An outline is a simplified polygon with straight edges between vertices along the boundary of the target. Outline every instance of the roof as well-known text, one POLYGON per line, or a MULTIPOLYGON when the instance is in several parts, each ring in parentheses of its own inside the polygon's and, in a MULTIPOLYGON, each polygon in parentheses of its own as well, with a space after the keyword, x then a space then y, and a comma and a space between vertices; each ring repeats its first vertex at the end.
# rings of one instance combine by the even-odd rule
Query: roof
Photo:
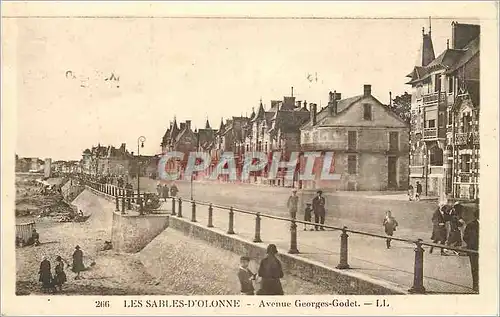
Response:
MULTIPOLYGON (((338 114, 346 110, 348 107, 362 99, 365 95, 359 95, 355 96, 343 99, 337 101, 337 114, 338 114)), ((322 110, 317 113, 317 124, 318 124, 326 118, 331 116, 328 113, 328 107, 324 107, 322 110)), ((304 128, 311 127, 313 123, 309 120, 301 127, 304 128)))
POLYGON ((457 60, 454 65, 448 69, 447 73, 452 73, 463 66, 464 65, 468 62, 475 56, 479 53, 480 47, 480 38, 478 37, 473 40, 462 50, 462 54, 461 55, 457 60))

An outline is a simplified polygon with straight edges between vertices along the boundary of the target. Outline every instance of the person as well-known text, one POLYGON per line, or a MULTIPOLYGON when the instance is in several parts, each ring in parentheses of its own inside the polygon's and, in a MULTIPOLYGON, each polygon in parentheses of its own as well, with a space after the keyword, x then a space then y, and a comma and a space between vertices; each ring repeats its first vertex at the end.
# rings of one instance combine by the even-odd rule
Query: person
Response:
POLYGON ((170 189, 170 193, 172 197, 176 197, 178 192, 179 192, 179 191, 176 185, 174 184, 176 183, 173 183, 170 189))
POLYGON ((42 290, 45 291, 52 288, 52 283, 51 266, 50 261, 48 261, 47 257, 44 256, 43 259, 40 264, 39 275, 39 280, 42 284, 42 290))
POLYGON ((416 191, 415 200, 418 201, 420 200, 420 197, 422 193, 422 186, 418 180, 416 183, 416 191))
POLYGON ((26 245, 31 245, 38 246, 40 245, 39 238, 39 234, 36 230, 35 227, 32 231, 32 234, 30 238, 28 238, 26 245))
POLYGON ((167 184, 164 184, 163 187, 162 192, 162 194, 164 201, 166 201, 168 197, 169 199, 169 188, 167 184))
MULTIPOLYGON (((449 211, 448 217, 450 226, 449 228, 450 230, 448 235, 447 244, 448 246, 452 246, 459 247, 462 245, 462 240, 460 228, 463 226, 462 213, 462 206, 457 201, 449 211)), ((453 251, 454 254, 459 255, 459 252, 453 251)))
POLYGON ((296 195, 297 191, 298 190, 294 189, 292 191, 292 195, 288 198, 287 205, 288 211, 289 209, 290 216, 292 219, 296 219, 296 216, 298 208, 298 196, 296 195))
POLYGON ((78 213, 79 217, 84 217, 83 211, 81 210, 79 210, 79 215, 78 213))
MULTIPOLYGON (((478 217, 477 213, 473 213, 473 219, 466 226, 464 232, 463 240, 464 240, 466 244, 468 249, 478 251, 479 241, 479 224, 478 217)), ((471 269, 473 284, 473 291, 479 291, 478 279, 479 277, 479 261, 478 259, 479 255, 474 253, 469 253, 469 256, 471 269)))
POLYGON ((313 199, 312 204, 313 211, 315 216, 315 224, 316 222, 315 229, 316 231, 320 230, 324 230, 324 227, 317 225, 318 223, 323 224, 325 223, 325 212, 326 214, 325 207, 325 199, 322 195, 322 191, 318 189, 317 194, 317 196, 313 199))
POLYGON ((53 283, 54 287, 59 287, 59 291, 62 291, 62 285, 67 281, 67 277, 64 271, 64 264, 61 256, 57 256, 56 259, 56 264, 54 273, 54 279, 53 283))
MULTIPOLYGON (((431 240, 435 243, 439 243, 443 245, 445 244, 447 236, 447 231, 445 225, 447 220, 447 216, 445 212, 446 207, 447 206, 443 205, 438 207, 438 209, 434 213, 432 217, 433 229, 431 240)), ((443 248, 441 248, 441 255, 446 255, 443 248)), ((433 251, 434 247, 430 247, 430 253, 434 252, 433 251)))
POLYGON ((240 259, 240 265, 238 273, 238 277, 240 282, 241 292, 244 295, 254 295, 254 289, 253 282, 256 278, 256 274, 253 273, 248 267, 250 262, 250 258, 246 256, 242 256, 240 259))
MULTIPOLYGON (((385 217, 383 221, 383 224, 386 235, 391 236, 393 236, 394 230, 395 232, 398 225, 398 224, 397 220, 392 216, 391 211, 387 211, 385 217)), ((387 238, 386 241, 386 249, 390 249, 391 238, 387 238)))
POLYGON ((414 197, 414 189, 412 185, 410 184, 408 188, 408 193, 409 201, 412 201, 414 197))
POLYGON ((83 251, 81 250, 79 245, 77 245, 73 254, 73 260, 72 271, 77 274, 74 279, 80 279, 80 272, 84 270, 85 268, 84 264, 83 263, 83 251))
MULTIPOLYGON (((306 207, 304 213, 304 221, 309 222, 311 222, 312 218, 312 212, 311 203, 306 203, 306 207)), ((307 224, 304 224, 304 231, 306 231, 308 226, 307 224)), ((313 228, 309 229, 312 231, 315 229, 313 228)))
POLYGON ((281 284, 280 279, 284 277, 281 264, 275 255, 278 253, 277 248, 275 244, 269 244, 267 248, 267 256, 261 260, 258 272, 258 274, 261 278, 261 286, 257 294, 260 295, 284 295, 283 289, 281 284))
POLYGON ((160 183, 159 181, 157 184, 156 191, 157 189, 157 193, 159 197, 162 197, 162 191, 163 189, 161 184, 160 183))

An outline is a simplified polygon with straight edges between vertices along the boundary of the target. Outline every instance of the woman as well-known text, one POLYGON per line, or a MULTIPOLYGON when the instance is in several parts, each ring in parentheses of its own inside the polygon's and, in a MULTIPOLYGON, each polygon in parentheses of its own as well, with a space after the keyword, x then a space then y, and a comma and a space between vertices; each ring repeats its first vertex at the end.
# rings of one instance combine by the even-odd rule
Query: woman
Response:
POLYGON ((169 188, 167 184, 164 184, 163 186, 162 193, 162 197, 164 200, 165 201, 166 201, 168 197, 169 199, 169 188))
MULTIPOLYGON (((447 239, 447 232, 445 224, 448 219, 448 215, 446 211, 446 206, 442 205, 435 211, 432 217, 433 229, 431 239, 435 244, 439 243, 444 245, 447 239)), ((444 252, 444 248, 441 248, 441 255, 448 255, 444 252)), ((429 253, 433 252, 434 247, 431 247, 429 253)))
POLYGON ((278 253, 276 245, 270 244, 267 248, 267 256, 263 259, 261 261, 259 269, 258 274, 261 278, 261 287, 257 294, 260 295, 284 295, 284 294, 280 280, 284 275, 282 269, 280 261, 276 258, 276 254, 278 253))
MULTIPOLYGON (((448 217, 449 217, 450 226, 450 230, 447 241, 447 245, 450 246, 460 247, 462 244, 461 230, 460 229, 463 225, 461 205, 456 203, 450 210, 448 217)), ((459 252, 453 251, 454 254, 458 255, 459 252)))
POLYGON ((55 287, 59 287, 59 291, 62 291, 62 285, 67 281, 67 277, 64 271, 64 264, 60 255, 56 257, 56 262, 54 279, 53 284, 55 287))
POLYGON ((80 272, 86 269, 83 263, 83 252, 81 251, 79 246, 77 245, 73 254, 73 260, 72 271, 76 273, 77 274, 75 278, 76 279, 80 279, 80 272))
POLYGON ((39 280, 42 284, 42 290, 45 291, 52 288, 52 280, 51 269, 51 265, 47 258, 44 255, 43 259, 40 264, 39 275, 39 280))

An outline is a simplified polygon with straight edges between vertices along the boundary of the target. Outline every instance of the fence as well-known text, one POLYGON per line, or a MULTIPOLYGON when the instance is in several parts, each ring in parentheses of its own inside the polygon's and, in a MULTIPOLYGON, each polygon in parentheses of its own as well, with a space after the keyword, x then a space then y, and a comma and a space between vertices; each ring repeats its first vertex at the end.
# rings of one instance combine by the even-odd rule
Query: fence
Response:
MULTIPOLYGON (((189 203, 191 206, 190 222, 197 222, 198 205, 207 207, 208 216, 207 227, 213 228, 213 212, 214 208, 228 211, 228 217, 227 234, 235 234, 234 227, 234 213, 238 213, 255 216, 255 234, 252 242, 258 243, 262 242, 261 231, 261 222, 262 218, 267 218, 290 223, 290 247, 288 253, 295 254, 299 253, 297 246, 297 224, 302 224, 316 226, 319 224, 290 218, 287 218, 226 206, 186 199, 179 197, 171 197, 171 215, 181 218, 184 217, 183 210, 183 203, 189 203)), ((340 227, 323 224, 318 226, 325 228, 341 232, 340 239, 340 255, 337 269, 350 269, 348 258, 349 250, 349 234, 356 234, 384 240, 389 239, 414 245, 414 262, 413 285, 408 291, 415 294, 422 294, 426 292, 423 282, 424 276, 423 272, 424 264, 424 246, 447 249, 468 254, 480 255, 478 251, 463 248, 447 246, 423 241, 422 239, 407 239, 377 234, 351 229, 345 226, 340 227)), ((123 214, 135 198, 138 203, 139 212, 143 206, 141 201, 144 197, 144 193, 133 198, 129 195, 124 195, 124 190, 112 185, 95 183, 89 182, 89 186, 105 194, 115 197, 117 211, 121 210, 123 214)))
POLYGON ((35 227, 35 222, 29 222, 31 223, 17 224, 16 225, 16 238, 22 239, 23 243, 27 243, 28 239, 32 237, 32 232, 35 227))

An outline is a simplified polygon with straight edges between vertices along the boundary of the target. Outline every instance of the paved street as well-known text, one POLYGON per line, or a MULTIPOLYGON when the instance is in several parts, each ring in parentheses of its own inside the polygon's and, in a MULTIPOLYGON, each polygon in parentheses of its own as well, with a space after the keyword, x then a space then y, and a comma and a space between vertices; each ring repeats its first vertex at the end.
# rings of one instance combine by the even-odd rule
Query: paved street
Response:
MULTIPOLYGON (((325 223, 340 226, 345 225, 353 229, 383 234, 381 223, 383 218, 383 211, 389 208, 393 210, 401 225, 396 234, 401 237, 414 238, 421 237, 426 241, 430 235, 430 213, 435 206, 432 202, 413 203, 364 197, 359 194, 348 193, 344 195, 339 194, 337 199, 334 195, 327 196, 328 201, 344 205, 327 205, 332 209, 344 209, 340 216, 330 213, 325 223), (401 211, 392 208, 407 207, 401 211)), ((349 238, 349 263, 353 269, 371 276, 393 282, 404 288, 411 287, 413 280, 414 251, 412 245, 393 241, 393 248, 386 250, 384 240, 351 234, 349 238)), ((288 217, 285 204, 290 189, 249 185, 214 184, 198 183, 194 182, 194 200, 205 201, 279 216, 288 217)), ((424 253, 424 284, 429 292, 471 292, 471 277, 468 257, 450 256, 442 257, 437 250, 434 254, 424 253)), ((303 225, 298 226, 298 247, 302 256, 321 262, 333 268, 339 263, 340 232, 325 231, 321 232, 303 231, 303 225)), ((261 236, 264 243, 276 243, 282 252, 288 251, 290 238, 289 224, 276 220, 262 218, 261 236)), ((235 233, 252 241, 254 235, 255 217, 235 212, 235 233)), ((224 210, 214 209, 214 222, 215 230, 227 231, 228 223, 228 211, 224 210)), ((190 183, 177 182, 182 198, 190 198, 190 183)), ((206 224, 208 216, 207 207, 199 206, 197 214, 198 222, 206 224)), ((183 213, 185 218, 190 219, 192 207, 188 204, 183 204, 183 213)), ((143 179, 142 184, 153 192, 156 181, 143 179)), ((171 204, 169 200, 164 207, 170 209, 171 204)))

